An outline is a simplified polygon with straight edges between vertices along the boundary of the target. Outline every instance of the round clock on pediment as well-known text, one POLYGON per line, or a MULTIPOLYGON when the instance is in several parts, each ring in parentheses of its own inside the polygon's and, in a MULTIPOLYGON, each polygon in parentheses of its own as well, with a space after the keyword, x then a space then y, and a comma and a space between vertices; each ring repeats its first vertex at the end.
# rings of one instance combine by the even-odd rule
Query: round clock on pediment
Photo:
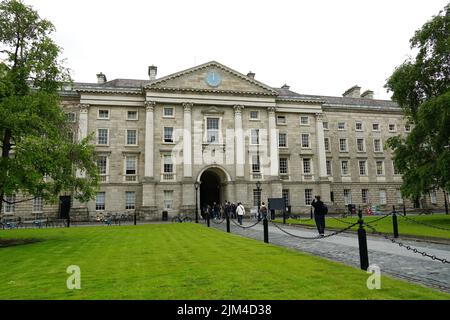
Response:
POLYGON ((222 79, 220 75, 217 71, 213 70, 214 71, 209 71, 206 75, 205 80, 207 84, 211 87, 218 87, 221 83, 222 79))

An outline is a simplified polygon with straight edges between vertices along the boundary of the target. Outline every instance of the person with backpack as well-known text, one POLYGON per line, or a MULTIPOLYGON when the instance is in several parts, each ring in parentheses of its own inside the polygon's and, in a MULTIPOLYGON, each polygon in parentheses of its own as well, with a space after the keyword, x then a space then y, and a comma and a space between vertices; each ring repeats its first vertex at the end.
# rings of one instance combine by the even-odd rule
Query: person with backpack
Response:
POLYGON ((263 201, 259 211, 259 217, 258 219, 260 222, 261 218, 265 218, 269 219, 268 212, 268 210, 264 202, 263 201))
POLYGON ((243 216, 245 215, 245 209, 243 205, 239 202, 237 206, 236 213, 237 213, 238 221, 239 224, 242 225, 243 216))
POLYGON ((314 216, 317 228, 320 236, 322 237, 324 236, 325 228, 325 216, 328 212, 328 209, 326 205, 321 200, 320 196, 315 196, 315 198, 311 204, 311 205, 314 209, 314 216))

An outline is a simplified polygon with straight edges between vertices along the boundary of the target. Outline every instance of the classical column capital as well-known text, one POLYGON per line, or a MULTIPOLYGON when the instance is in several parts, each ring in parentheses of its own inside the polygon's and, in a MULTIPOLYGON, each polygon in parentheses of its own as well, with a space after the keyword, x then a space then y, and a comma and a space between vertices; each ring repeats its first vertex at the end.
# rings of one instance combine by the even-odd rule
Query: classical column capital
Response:
POLYGON ((268 110, 269 114, 275 114, 276 110, 276 107, 269 107, 268 110))
POLYGON ((79 105, 80 111, 80 113, 88 113, 88 111, 90 107, 90 105, 88 104, 81 104, 79 105))
POLYGON ((184 109, 184 112, 191 112, 192 109, 194 104, 189 102, 186 102, 182 104, 184 109))
POLYGON ((146 111, 149 112, 153 112, 156 105, 156 102, 154 101, 146 101, 145 103, 146 111))
POLYGON ((241 114, 243 109, 246 108, 242 105, 236 105, 234 106, 235 114, 241 114))
POLYGON ((316 113, 315 116, 317 121, 323 121, 323 113, 316 113))

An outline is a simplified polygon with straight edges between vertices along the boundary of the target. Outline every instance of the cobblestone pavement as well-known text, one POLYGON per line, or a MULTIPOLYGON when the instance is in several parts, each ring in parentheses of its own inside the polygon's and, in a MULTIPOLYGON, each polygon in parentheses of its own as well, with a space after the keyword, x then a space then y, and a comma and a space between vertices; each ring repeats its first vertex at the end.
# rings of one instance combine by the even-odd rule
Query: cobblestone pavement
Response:
MULTIPOLYGON (((369 264, 377 264, 380 268, 381 272, 399 278, 418 283, 450 293, 450 265, 435 261, 401 247, 382 237, 371 235, 368 231, 369 264)), ((353 233, 343 233, 327 238, 315 240, 303 240, 288 235, 279 230, 269 222, 269 243, 291 248, 299 251, 306 252, 355 267, 360 268, 359 249, 357 235, 353 233)), ((423 241, 407 240, 400 237, 398 241, 422 251, 450 261, 450 245, 431 243, 423 241)), ((249 229, 243 229, 231 223, 231 233, 258 240, 263 241, 263 222, 249 229)), ((314 237, 318 233, 310 229, 279 224, 281 228, 295 235, 306 237, 314 237)), ((219 224, 211 222, 212 227, 226 232, 226 222, 219 224)), ((245 221, 243 226, 249 226, 256 221, 245 221)))

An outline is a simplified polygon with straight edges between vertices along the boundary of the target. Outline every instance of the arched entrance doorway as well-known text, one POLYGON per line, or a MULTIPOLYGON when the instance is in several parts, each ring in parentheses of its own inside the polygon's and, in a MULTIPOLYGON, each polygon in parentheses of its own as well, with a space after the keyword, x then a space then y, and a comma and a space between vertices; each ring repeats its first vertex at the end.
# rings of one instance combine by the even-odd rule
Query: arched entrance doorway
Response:
POLYGON ((208 205, 212 206, 215 202, 219 204, 223 204, 226 200, 226 193, 227 183, 229 180, 228 174, 224 172, 224 170, 218 167, 210 167, 201 172, 198 179, 201 183, 200 187, 200 191, 199 198, 200 208, 203 212, 205 207, 208 205))

